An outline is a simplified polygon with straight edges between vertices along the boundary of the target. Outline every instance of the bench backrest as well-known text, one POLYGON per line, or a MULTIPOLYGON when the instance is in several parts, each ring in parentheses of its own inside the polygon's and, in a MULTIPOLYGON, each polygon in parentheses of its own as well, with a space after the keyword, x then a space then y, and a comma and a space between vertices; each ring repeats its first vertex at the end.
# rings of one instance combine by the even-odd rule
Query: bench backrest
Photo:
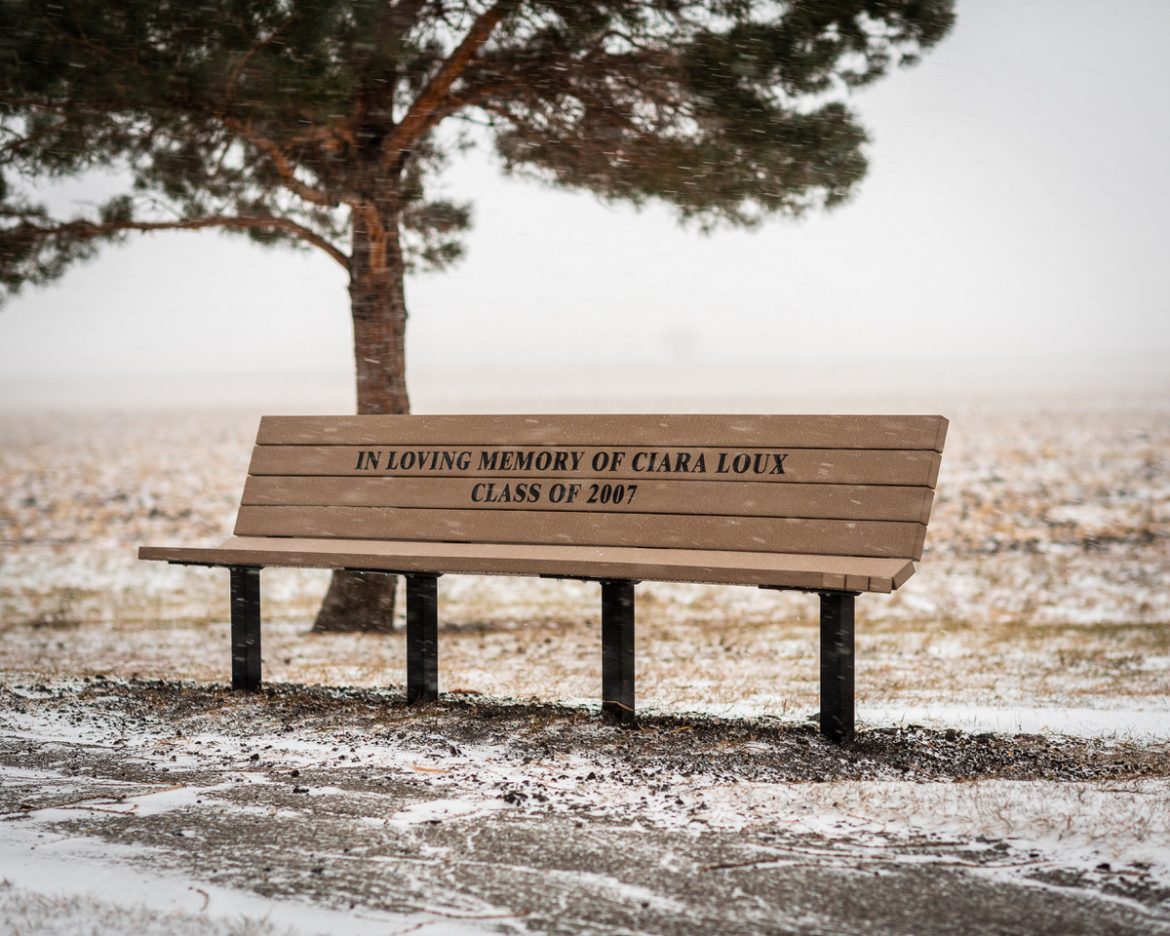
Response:
POLYGON ((756 416, 679 415, 263 417, 235 529, 236 535, 446 542, 649 547, 920 559, 948 422, 940 416, 756 416))

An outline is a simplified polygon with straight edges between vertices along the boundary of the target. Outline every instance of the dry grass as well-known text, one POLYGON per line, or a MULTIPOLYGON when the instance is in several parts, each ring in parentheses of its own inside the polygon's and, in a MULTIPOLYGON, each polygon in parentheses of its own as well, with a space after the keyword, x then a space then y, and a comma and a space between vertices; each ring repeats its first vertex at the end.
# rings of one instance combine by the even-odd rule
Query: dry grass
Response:
MULTIPOLYGON (((951 413, 953 424, 921 574, 893 596, 864 596, 859 603, 859 705, 911 705, 939 700, 974 705, 1164 707, 1170 685, 1170 422, 1158 403, 1089 410, 1073 404, 1041 413, 978 408, 951 413)), ((0 640, 6 668, 61 674, 98 672, 213 680, 226 678, 226 577, 222 571, 172 568, 135 561, 139 543, 214 543, 229 531, 256 424, 254 414, 204 413, 173 416, 0 416, 0 640)), ((639 703, 663 711, 693 709, 785 715, 812 712, 816 706, 815 598, 750 589, 645 583, 638 588, 639 703)), ((441 589, 441 677, 445 688, 505 696, 593 700, 599 678, 597 585, 526 579, 445 577, 441 589)), ((265 670, 272 680, 394 686, 404 680, 401 636, 318 637, 306 634, 328 573, 276 569, 265 573, 265 670)))

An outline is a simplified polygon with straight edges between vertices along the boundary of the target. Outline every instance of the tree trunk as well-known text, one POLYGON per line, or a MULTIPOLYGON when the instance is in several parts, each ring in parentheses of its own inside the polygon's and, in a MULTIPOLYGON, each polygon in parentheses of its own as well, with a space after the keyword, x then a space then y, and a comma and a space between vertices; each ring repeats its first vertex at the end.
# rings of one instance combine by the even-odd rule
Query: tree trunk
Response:
MULTIPOLYGON (((396 191, 373 197, 353 210, 349 289, 354 335, 358 413, 363 414, 406 414, 410 410, 405 377, 405 336, 406 314, 404 290, 405 265, 401 249, 398 195, 396 191)), ((388 574, 336 571, 314 625, 313 631, 389 631, 393 629, 396 577, 388 574)), ((381 179, 378 188, 390 187, 394 180, 381 179)))

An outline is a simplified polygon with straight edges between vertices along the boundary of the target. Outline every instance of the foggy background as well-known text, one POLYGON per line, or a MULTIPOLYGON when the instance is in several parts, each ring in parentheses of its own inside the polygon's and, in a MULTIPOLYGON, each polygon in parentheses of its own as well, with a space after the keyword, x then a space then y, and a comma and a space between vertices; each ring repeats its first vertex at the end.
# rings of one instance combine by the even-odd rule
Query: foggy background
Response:
MULTIPOLYGON (((719 230, 706 237, 656 205, 638 210, 501 176, 488 147, 456 159, 446 178, 446 193, 475 202, 466 258, 450 271, 409 279, 408 373, 415 410, 596 407, 637 410, 668 400, 702 409, 704 400, 789 411, 820 408, 834 398, 897 394, 925 402, 969 392, 1010 397, 1160 395, 1170 392, 1170 186, 1165 168, 1170 150, 1169 3, 1159 2, 968 1, 959 3, 956 29, 916 68, 898 72, 848 99, 872 135, 869 175, 846 207, 797 222, 775 219, 754 232, 719 230)), ((276 411, 345 411, 353 409, 352 335, 345 272, 324 254, 262 249, 244 240, 207 232, 137 235, 47 289, 26 291, 0 313, 0 408, 231 405, 276 411)), ((98 199, 110 181, 97 179, 53 196, 98 199)))

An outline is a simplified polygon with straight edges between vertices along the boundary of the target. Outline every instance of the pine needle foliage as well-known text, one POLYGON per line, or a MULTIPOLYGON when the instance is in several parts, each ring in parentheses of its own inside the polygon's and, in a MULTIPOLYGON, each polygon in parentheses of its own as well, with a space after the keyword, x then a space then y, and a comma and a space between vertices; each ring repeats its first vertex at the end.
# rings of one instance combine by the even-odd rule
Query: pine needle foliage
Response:
POLYGON ((845 202, 866 172, 865 132, 843 99, 849 89, 874 82, 894 66, 909 64, 946 35, 953 22, 952 0, 707 0, 500 0, 496 3, 380 0, 0 0, 0 296, 57 279, 73 264, 135 231, 212 228, 243 234, 263 244, 316 247, 347 267, 352 212, 388 199, 410 265, 441 269, 461 256, 460 235, 470 225, 470 206, 428 196, 456 135, 434 132, 448 118, 484 128, 463 138, 492 141, 506 170, 621 202, 662 201, 702 226, 756 224, 770 215, 795 215, 845 202), (44 204, 47 185, 99 170, 125 181, 125 191, 99 205, 57 217, 44 204))

